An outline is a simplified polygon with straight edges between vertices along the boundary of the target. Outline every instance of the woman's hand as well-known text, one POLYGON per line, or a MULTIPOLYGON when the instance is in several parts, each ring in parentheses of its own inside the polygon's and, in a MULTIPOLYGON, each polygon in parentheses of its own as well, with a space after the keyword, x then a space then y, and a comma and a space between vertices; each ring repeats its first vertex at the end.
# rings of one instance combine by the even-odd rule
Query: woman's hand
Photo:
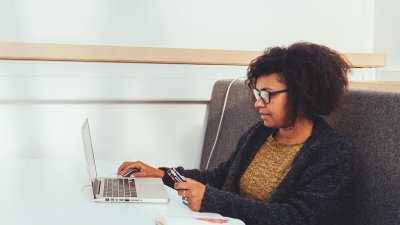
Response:
POLYGON ((137 162, 124 162, 118 169, 117 173, 118 175, 122 175, 126 173, 128 171, 127 170, 135 168, 135 169, 139 169, 140 171, 135 173, 130 176, 133 177, 150 177, 163 178, 165 173, 164 171, 157 168, 152 167, 140 161, 135 161, 137 162))
POLYGON ((203 184, 194 180, 189 178, 185 178, 186 182, 177 182, 174 184, 174 188, 179 190, 178 191, 178 195, 180 196, 189 203, 188 207, 194 211, 199 211, 200 209, 206 186, 203 184))

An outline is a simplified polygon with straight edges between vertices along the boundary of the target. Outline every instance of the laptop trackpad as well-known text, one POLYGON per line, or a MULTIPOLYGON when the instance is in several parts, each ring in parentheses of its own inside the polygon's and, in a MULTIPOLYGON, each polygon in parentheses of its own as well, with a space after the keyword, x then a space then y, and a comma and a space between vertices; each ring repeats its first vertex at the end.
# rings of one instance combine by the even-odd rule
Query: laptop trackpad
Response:
POLYGON ((135 178, 136 187, 138 196, 140 198, 155 198, 159 199, 164 198, 168 198, 164 185, 161 179, 153 178, 135 178))

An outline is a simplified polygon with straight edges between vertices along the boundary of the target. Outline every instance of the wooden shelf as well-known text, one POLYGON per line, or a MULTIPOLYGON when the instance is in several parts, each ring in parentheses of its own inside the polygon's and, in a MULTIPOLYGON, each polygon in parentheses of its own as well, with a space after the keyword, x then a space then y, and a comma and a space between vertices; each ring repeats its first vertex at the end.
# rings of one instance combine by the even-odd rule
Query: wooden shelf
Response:
MULTIPOLYGON (((188 64, 211 65, 224 65, 247 66, 251 60, 263 53, 260 51, 220 50, 198 49, 162 48, 138 47, 114 46, 84 45, 56 44, 22 43, 0 42, 0 59, 5 60, 28 60, 51 61, 67 61, 90 62, 106 62, 129 63, 147 63, 170 64, 188 64)), ((353 67, 368 68, 384 67, 385 62, 385 56, 381 54, 353 53, 341 53, 352 63, 353 67)))
POLYGON ((372 81, 352 81, 349 83, 350 89, 359 89, 368 90, 383 91, 387 91, 400 92, 400 83, 392 82, 372 81))

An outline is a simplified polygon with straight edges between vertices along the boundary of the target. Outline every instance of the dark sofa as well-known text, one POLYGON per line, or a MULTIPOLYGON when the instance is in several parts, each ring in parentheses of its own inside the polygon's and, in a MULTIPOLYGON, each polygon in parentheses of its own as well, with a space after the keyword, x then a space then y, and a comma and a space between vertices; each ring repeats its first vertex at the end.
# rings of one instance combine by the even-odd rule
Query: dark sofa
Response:
MULTIPOLYGON (((343 101, 338 110, 326 118, 329 124, 348 137, 354 146, 353 156, 355 169, 354 191, 349 213, 353 216, 342 225, 391 225, 400 224, 400 92, 384 91, 355 90, 351 89, 343 101)), ((209 168, 213 168, 226 159, 235 148, 240 136, 251 126, 260 120, 258 113, 254 106, 251 93, 242 81, 238 80, 233 83, 229 93, 219 138, 209 163, 209 168)), ((205 169, 215 139, 218 125, 220 119, 227 88, 232 80, 220 80, 215 83, 209 108, 208 120, 200 168, 205 169)))

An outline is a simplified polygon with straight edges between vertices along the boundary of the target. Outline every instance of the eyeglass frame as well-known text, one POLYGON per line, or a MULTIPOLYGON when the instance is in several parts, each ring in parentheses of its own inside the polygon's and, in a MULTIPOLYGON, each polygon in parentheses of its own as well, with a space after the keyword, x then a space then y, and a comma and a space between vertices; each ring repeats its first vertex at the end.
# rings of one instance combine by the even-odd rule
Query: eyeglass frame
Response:
POLYGON ((261 90, 253 89, 253 93, 257 101, 261 96, 261 101, 262 99, 263 103, 268 104, 270 103, 271 97, 280 93, 283 93, 288 91, 288 89, 285 89, 274 91, 261 90), (264 96, 262 96, 263 93, 267 94, 264 96))

